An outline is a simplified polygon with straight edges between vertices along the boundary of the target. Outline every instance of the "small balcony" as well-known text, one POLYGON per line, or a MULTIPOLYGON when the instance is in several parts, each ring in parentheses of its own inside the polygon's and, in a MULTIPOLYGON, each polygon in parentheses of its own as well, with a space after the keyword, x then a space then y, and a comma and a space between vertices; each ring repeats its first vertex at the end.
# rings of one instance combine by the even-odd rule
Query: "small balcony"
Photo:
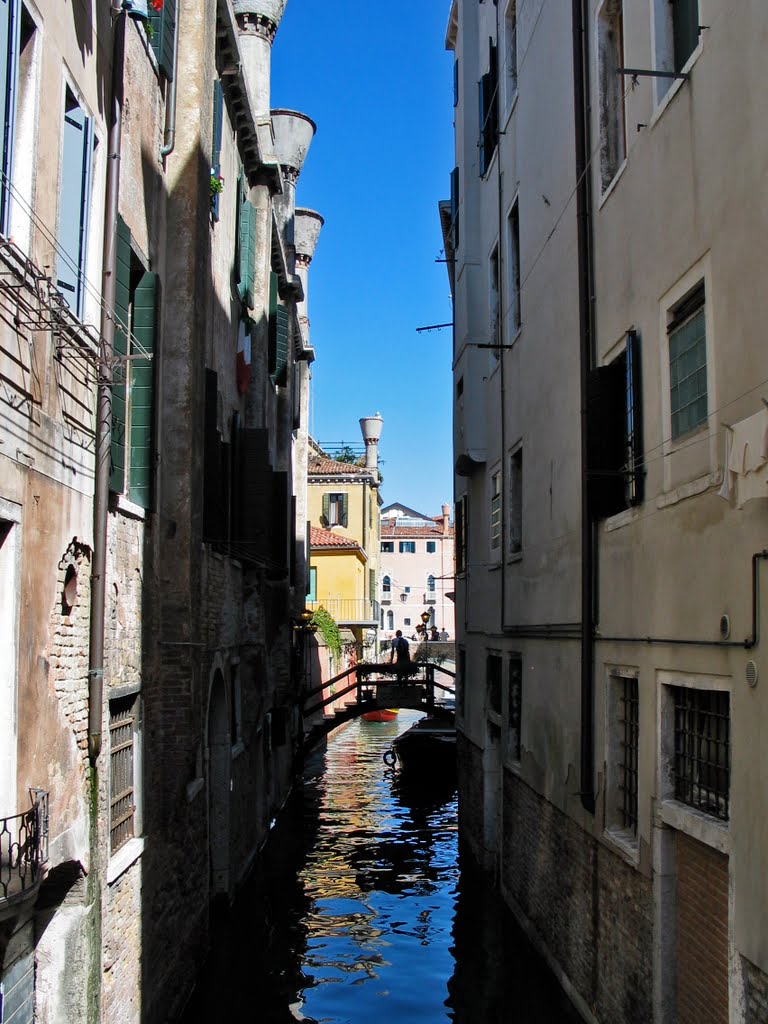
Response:
POLYGON ((35 895, 42 879, 42 870, 48 858, 48 792, 35 789, 32 793, 34 802, 31 808, 20 814, 0 819, 0 917, 9 908, 35 895))
POLYGON ((320 600, 307 601, 306 606, 309 610, 313 611, 322 606, 339 625, 354 626, 376 627, 379 623, 379 602, 362 599, 335 598, 331 597, 320 600))

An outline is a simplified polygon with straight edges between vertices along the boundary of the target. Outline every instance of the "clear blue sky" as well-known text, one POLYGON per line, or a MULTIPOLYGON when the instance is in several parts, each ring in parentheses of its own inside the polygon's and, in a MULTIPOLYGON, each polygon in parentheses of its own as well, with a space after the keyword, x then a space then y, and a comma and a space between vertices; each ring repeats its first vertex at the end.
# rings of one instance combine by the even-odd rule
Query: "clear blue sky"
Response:
POLYGON ((452 502, 451 331, 416 334, 416 327, 452 320, 446 264, 434 261, 443 256, 437 202, 449 198, 449 175, 454 163, 452 137, 453 60, 443 46, 450 5, 448 0, 391 0, 387 3, 308 0, 288 0, 272 53, 272 105, 306 113, 318 128, 297 186, 297 205, 316 209, 325 219, 309 278, 309 317, 317 358, 313 370, 310 429, 318 441, 362 441, 358 418, 380 412, 384 420, 380 451, 384 503, 399 501, 427 514, 438 514, 443 501, 452 502))

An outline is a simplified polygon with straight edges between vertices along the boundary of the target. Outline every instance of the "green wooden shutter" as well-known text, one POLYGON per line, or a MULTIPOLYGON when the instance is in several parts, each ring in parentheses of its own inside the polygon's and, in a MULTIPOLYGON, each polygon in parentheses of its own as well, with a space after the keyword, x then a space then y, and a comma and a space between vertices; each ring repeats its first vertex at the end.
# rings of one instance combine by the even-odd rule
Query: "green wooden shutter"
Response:
POLYGON ((348 495, 342 494, 340 498, 341 509, 340 514, 340 525, 346 528, 348 525, 348 510, 349 504, 348 495))
POLYGON ((289 312, 286 306, 278 303, 276 310, 276 363, 274 377, 274 384, 281 386, 285 386, 287 382, 289 323, 289 312))
POLYGON ((369 568, 369 599, 371 603, 375 602, 376 596, 376 577, 375 570, 369 568))
POLYGON ((255 209, 246 195, 240 204, 238 237, 239 291, 240 297, 245 306, 249 308, 254 305, 255 234, 256 218, 255 209))
POLYGON ((118 493, 123 493, 125 484, 125 445, 127 382, 127 364, 124 360, 128 353, 131 257, 131 233, 122 218, 118 217, 117 230, 114 343, 115 356, 122 359, 115 367, 112 391, 111 471, 110 489, 118 493))
POLYGON ((168 80, 172 80, 174 75, 173 60, 174 39, 177 19, 177 0, 164 0, 162 8, 158 11, 151 10, 150 15, 150 22, 153 32, 151 44, 159 65, 168 80))
MULTIPOLYGON (((218 79, 213 82, 213 120, 211 166, 211 176, 219 178, 221 170, 220 158, 222 138, 223 106, 223 93, 221 83, 218 79)), ((219 220, 219 204, 220 194, 211 192, 211 207, 213 219, 219 220)))
POLYGON ((277 276, 274 272, 270 272, 269 302, 268 317, 268 373, 275 374, 277 366, 277 318, 278 296, 278 281, 277 276))
POLYGON ((130 449, 128 479, 128 493, 130 500, 146 509, 151 506, 153 448, 154 384, 154 366, 152 357, 155 347, 157 274, 148 272, 143 274, 136 288, 133 300, 133 339, 135 343, 130 368, 130 449), (139 358, 142 352, 147 353, 147 358, 139 358))
POLYGON ((322 524, 324 527, 328 527, 330 519, 330 496, 328 493, 324 493, 322 499, 322 524))

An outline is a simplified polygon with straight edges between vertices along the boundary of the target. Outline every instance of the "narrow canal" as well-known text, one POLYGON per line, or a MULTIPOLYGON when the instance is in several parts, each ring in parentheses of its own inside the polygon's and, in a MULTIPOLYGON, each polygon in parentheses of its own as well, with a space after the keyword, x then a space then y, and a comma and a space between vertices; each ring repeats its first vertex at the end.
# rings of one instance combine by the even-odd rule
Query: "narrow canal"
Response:
POLYGON ((219 925, 214 951, 191 999, 185 1023, 235 1020, 244 1024, 290 1024, 296 1020, 325 1024, 409 1024, 453 1021, 457 1024, 540 1024, 544 1022, 575 1024, 580 1019, 494 895, 459 857, 455 784, 450 778, 430 787, 406 788, 381 759, 393 738, 421 715, 403 710, 393 723, 352 722, 331 736, 327 750, 314 755, 271 837, 265 862, 219 925))

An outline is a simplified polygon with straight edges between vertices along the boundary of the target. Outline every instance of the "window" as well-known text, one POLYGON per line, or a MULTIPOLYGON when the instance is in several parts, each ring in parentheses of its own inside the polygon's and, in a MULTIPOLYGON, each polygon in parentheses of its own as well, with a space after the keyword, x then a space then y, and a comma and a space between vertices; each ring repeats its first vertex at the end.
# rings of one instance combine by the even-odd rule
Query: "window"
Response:
POLYGON ((600 165, 602 191, 606 190, 614 179, 626 156, 625 103, 624 99, 625 83, 623 77, 617 73, 617 69, 623 67, 623 0, 605 0, 598 16, 598 63, 600 118, 600 165))
POLYGON ((402 588, 404 594, 410 594, 411 592, 411 588, 410 586, 406 586, 402 588))
POLYGON ((455 555, 456 573, 461 574, 467 571, 468 561, 468 536, 467 532, 468 522, 468 497, 463 495, 455 504, 454 514, 455 534, 455 555))
POLYGON ((411 624, 411 619, 409 618, 404 618, 403 622, 405 626, 410 626, 411 624))
POLYGON ((60 180, 59 187, 59 229, 58 233, 59 251, 57 258, 56 282, 72 312, 80 318, 83 313, 86 279, 86 262, 93 154, 94 149, 92 120, 81 107, 71 89, 66 85, 60 180))
POLYGON ((381 542, 381 553, 394 553, 394 542, 381 542))
POLYGON ((486 683, 487 705, 489 711, 497 715, 501 715, 502 709, 502 657, 496 654, 488 654, 486 661, 486 683))
MULTIPOLYGON (((495 346, 500 345, 499 291, 499 264, 498 247, 495 247, 490 256, 489 265, 489 343, 495 346)), ((494 353, 497 359, 500 354, 498 350, 494 353)))
POLYGON ((37 78, 36 26, 25 5, 16 0, 0 0, 0 105, 2 109, 2 144, 0 158, 0 231, 7 236, 11 236, 24 250, 28 249, 31 231, 28 208, 32 206, 34 173, 37 78), (11 194, 22 202, 14 204, 11 194))
POLYGON ((636 331, 628 331, 624 351, 609 364, 592 371, 589 384, 588 447, 589 489, 593 517, 600 518, 613 515, 643 502, 645 477, 642 412, 640 337, 636 331))
POLYGON ((521 752, 521 724, 522 702, 522 659, 520 654, 514 653, 510 658, 508 674, 508 701, 507 724, 507 754, 510 759, 516 762, 520 762, 521 752))
POLYGON ((457 675, 455 683, 457 707, 459 715, 463 717, 465 706, 466 666, 466 650, 463 648, 459 648, 458 656, 457 675))
POLYGON ((518 201, 514 202, 507 219, 508 274, 509 308, 509 324, 511 329, 515 334, 519 329, 522 323, 521 314, 521 288, 519 214, 518 201))
POLYGON ((455 167, 450 176, 450 197, 451 229, 454 254, 458 251, 460 234, 459 229, 459 168, 455 167))
POLYGON ((310 567, 309 572, 309 591, 307 595, 307 600, 313 602, 317 601, 317 567, 310 567))
POLYGON ((435 592, 436 588, 436 583, 434 575, 429 575, 427 579, 427 592, 435 592))
POLYGON ((137 737, 139 721, 139 694, 132 694, 109 702, 110 778, 110 852, 112 855, 139 832, 136 826, 137 804, 136 780, 137 776, 137 737))
POLYGON ((674 795, 676 799, 725 821, 729 818, 730 750, 730 696, 728 692, 675 686, 674 691, 674 795))
MULTIPOLYGON (((699 37, 699 9, 698 0, 654 0, 654 11, 656 66, 658 70, 681 72, 698 45, 699 37)), ((657 79, 657 99, 661 100, 672 85, 672 79, 657 79)))
POLYGON ((347 495, 343 493, 325 493, 323 497, 322 525, 326 527, 338 526, 347 527, 348 523, 348 502, 347 495))
POLYGON ((122 360, 116 371, 112 390, 111 491, 125 493, 132 502, 146 509, 151 506, 154 462, 154 365, 157 281, 157 275, 147 271, 133 250, 130 230, 120 217, 117 229, 117 256, 114 347, 116 356, 122 360))
POLYGON ((376 573, 374 569, 369 569, 369 601, 373 604, 376 600, 376 573))
MULTIPOLYGON (((245 313, 254 306, 255 231, 256 221, 255 209, 248 197, 248 185, 244 170, 241 168, 238 177, 238 195, 235 269, 239 296, 245 313)), ((270 311, 273 303, 273 290, 276 295, 276 283, 270 275, 270 311)))
POLYGON ((219 207, 220 193, 213 191, 213 182, 221 180, 221 154, 223 111, 223 92, 220 80, 216 79, 213 84, 213 120, 211 166, 211 212, 214 222, 219 220, 219 207))
POLYGON ((510 555, 519 554, 522 550, 523 483, 523 451, 521 446, 510 455, 510 555))
POLYGON ((706 358, 705 290, 702 282, 672 310, 667 329, 668 333, 671 401, 671 435, 674 440, 706 424, 708 416, 707 377, 706 358))
POLYGON ((490 520, 490 544, 492 549, 499 549, 501 540, 501 472, 496 472, 491 477, 490 520))
POLYGON ((504 24, 504 65, 505 101, 506 109, 508 112, 516 95, 518 86, 517 41, 516 0, 510 0, 506 8, 504 24))
POLYGON ((159 10, 150 10, 150 24, 152 28, 151 44, 159 65, 167 78, 171 80, 174 74, 173 58, 174 42, 176 27, 176 10, 177 0, 164 0, 159 10))
POLYGON ((456 107, 459 101, 459 62, 457 58, 454 62, 453 71, 453 106, 456 107))
POLYGON ((496 47, 491 39, 489 43, 489 70, 481 79, 479 83, 479 125, 480 174, 483 178, 487 172, 494 152, 496 148, 498 135, 498 87, 497 56, 496 47))
MULTIPOLYGON (((273 271, 270 275, 270 296, 268 334, 269 340, 268 354, 269 358, 269 370, 272 376, 273 383, 277 386, 285 386, 287 379, 289 340, 289 307, 281 301, 278 291, 278 277, 273 271)), ((251 281, 253 284, 253 268, 251 264, 251 281)), ((254 209, 249 202, 249 209, 254 209)))
POLYGON ((415 541, 399 541, 399 553, 415 553, 416 549, 415 541))
POLYGON ((615 714, 616 739, 615 758, 615 785, 614 789, 615 805, 611 814, 621 829, 636 836, 638 819, 638 764, 639 742, 639 699, 637 678, 613 677, 611 681, 615 714))
POLYGON ((382 592, 386 594, 391 593, 391 579, 389 575, 384 575, 382 582, 382 592))
POLYGON ((436 553, 436 541, 426 541, 426 553, 431 554, 436 553))
POLYGON ((387 613, 387 628, 390 630, 394 629, 394 613, 391 609, 387 613))

